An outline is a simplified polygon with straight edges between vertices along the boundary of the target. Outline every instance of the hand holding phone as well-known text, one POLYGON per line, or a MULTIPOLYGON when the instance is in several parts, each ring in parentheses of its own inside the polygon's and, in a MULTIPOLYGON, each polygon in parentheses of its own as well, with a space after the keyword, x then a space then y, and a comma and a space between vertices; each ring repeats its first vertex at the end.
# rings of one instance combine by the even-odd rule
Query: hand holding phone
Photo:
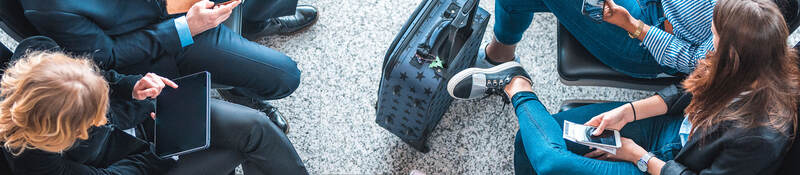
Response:
POLYGON ((207 0, 203 0, 196 3, 190 8, 186 15, 186 21, 191 32, 192 36, 194 36, 207 30, 216 27, 223 22, 230 16, 233 11, 233 9, 241 3, 241 0, 231 0, 230 3, 215 4, 212 2, 207 0))
POLYGON ((593 21, 597 23, 602 23, 603 21, 605 2, 605 0, 584 0, 583 2, 582 9, 582 13, 583 15, 588 17, 593 21))
POLYGON ((612 0, 604 0, 605 2, 603 13, 603 20, 607 22, 623 28, 627 30, 633 26, 636 19, 631 16, 627 9, 623 7, 618 5, 612 0))
MULTIPOLYGON (((165 3, 166 5, 167 13, 171 15, 174 14, 186 13, 190 10, 192 6, 199 2, 204 0, 166 0, 165 3)), ((231 0, 221 3, 216 3, 214 4, 214 8, 222 7, 222 6, 231 4, 232 3, 240 0, 231 0)))

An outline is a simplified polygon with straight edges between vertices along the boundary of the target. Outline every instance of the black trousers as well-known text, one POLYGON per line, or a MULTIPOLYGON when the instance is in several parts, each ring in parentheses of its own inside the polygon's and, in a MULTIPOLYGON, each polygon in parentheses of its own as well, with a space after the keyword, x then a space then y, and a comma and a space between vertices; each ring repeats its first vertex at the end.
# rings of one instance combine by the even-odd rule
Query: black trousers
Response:
POLYGON ((306 168, 288 138, 266 117, 264 113, 250 108, 220 100, 212 99, 210 103, 211 109, 211 145, 209 149, 181 156, 177 164, 168 174, 173 175, 199 175, 203 174, 216 175, 228 174, 242 163, 245 175, 272 174, 290 175, 295 174, 307 174, 306 168))

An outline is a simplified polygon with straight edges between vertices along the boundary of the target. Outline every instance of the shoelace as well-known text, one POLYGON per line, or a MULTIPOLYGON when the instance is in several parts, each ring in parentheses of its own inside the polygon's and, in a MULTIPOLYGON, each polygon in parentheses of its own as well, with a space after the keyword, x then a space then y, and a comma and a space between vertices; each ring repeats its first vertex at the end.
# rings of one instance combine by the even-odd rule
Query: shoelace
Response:
POLYGON ((505 84, 506 86, 509 82, 510 84, 511 78, 507 77, 500 80, 487 80, 486 85, 488 89, 485 93, 492 95, 500 95, 502 98, 504 103, 504 107, 505 109, 505 104, 509 104, 510 102, 510 98, 509 100, 508 96, 504 90, 505 84))

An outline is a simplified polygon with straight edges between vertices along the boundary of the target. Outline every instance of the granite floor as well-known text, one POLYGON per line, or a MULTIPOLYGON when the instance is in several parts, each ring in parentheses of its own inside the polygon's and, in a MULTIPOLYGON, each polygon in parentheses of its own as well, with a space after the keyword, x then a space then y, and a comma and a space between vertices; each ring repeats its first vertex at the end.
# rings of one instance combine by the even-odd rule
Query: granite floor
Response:
MULTIPOLYGON (((429 140, 431 151, 424 154, 414 150, 375 123, 375 103, 382 59, 389 44, 420 0, 300 0, 300 4, 312 4, 320 9, 320 21, 308 31, 294 35, 265 38, 258 42, 287 54, 296 60, 303 73, 301 86, 292 96, 273 102, 288 118, 293 128, 289 136, 311 174, 407 174, 414 169, 430 174, 513 174, 513 138, 518 126, 511 106, 504 107, 498 97, 474 101, 455 101, 429 140)), ((647 97, 651 92, 599 87, 573 87, 560 84, 556 70, 556 52, 555 17, 550 14, 537 14, 531 28, 526 32, 517 52, 523 64, 533 77, 534 89, 550 112, 554 112, 563 100, 588 99, 626 101, 647 97)), ((494 1, 483 0, 480 6, 494 12, 494 1)), ((16 43, 2 33, 0 40, 5 44, 15 48, 16 43)), ((494 36, 492 31, 493 20, 483 40, 488 41, 494 36)), ((791 38, 790 44, 800 40, 796 32, 791 38)))

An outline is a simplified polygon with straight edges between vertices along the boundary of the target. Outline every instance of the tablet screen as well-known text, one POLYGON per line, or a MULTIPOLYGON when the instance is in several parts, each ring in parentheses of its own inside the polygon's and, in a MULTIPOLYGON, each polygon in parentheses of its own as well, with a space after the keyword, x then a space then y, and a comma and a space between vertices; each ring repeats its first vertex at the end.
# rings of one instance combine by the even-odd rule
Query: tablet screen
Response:
POLYGON ((155 139, 155 153, 160 157, 164 158, 205 149, 209 146, 210 131, 209 104, 210 76, 208 72, 200 72, 173 80, 180 87, 176 89, 166 86, 156 100, 155 139))

